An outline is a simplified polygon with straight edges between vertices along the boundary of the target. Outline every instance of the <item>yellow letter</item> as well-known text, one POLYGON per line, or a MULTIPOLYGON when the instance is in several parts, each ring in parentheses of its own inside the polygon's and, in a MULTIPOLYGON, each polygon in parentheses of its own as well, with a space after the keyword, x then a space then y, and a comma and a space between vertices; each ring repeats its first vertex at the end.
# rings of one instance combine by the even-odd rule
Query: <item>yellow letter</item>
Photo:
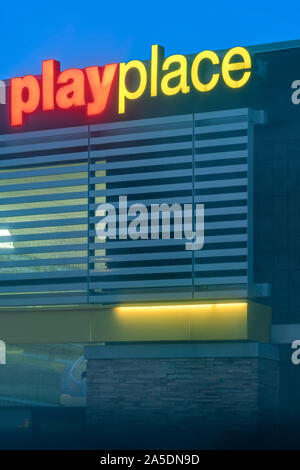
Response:
POLYGON ((160 65, 164 57, 164 48, 158 45, 152 45, 151 64, 151 96, 157 96, 157 92, 158 72, 158 67, 160 67, 160 65))
POLYGON ((190 91, 190 87, 187 84, 187 61, 185 56, 179 55, 174 55, 167 58, 164 62, 163 67, 162 67, 164 71, 169 69, 170 65, 174 63, 179 63, 179 67, 177 70, 167 73, 162 79, 161 86, 162 92, 166 95, 173 95, 177 94, 180 90, 184 93, 188 93, 190 91), (174 87, 169 87, 168 83, 172 79, 176 77, 180 77, 179 84, 174 87))
POLYGON ((125 113, 125 98, 132 100, 138 99, 144 92, 146 87, 147 81, 147 73, 145 65, 141 61, 134 60, 127 63, 120 63, 119 74, 119 113, 125 113), (126 84, 126 78, 127 72, 132 69, 137 69, 140 75, 140 79, 139 84, 136 91, 132 92, 127 89, 126 84))
POLYGON ((226 54, 223 60, 222 67, 222 73, 224 81, 229 87, 234 88, 239 88, 245 85, 249 79, 251 74, 251 71, 244 72, 242 78, 238 80, 231 79, 230 73, 231 71, 242 70, 251 68, 251 58, 249 52, 244 48, 240 47, 236 47, 229 50, 226 54), (238 62, 230 63, 231 58, 236 55, 242 56, 243 62, 238 62))
POLYGON ((198 91, 205 92, 209 91, 214 88, 217 83, 219 79, 219 73, 212 74, 211 80, 207 83, 202 83, 199 79, 199 66, 202 60, 207 59, 211 61, 213 65, 219 64, 219 59, 216 53, 209 51, 203 51, 198 54, 195 58, 192 65, 191 74, 192 81, 194 86, 198 91))

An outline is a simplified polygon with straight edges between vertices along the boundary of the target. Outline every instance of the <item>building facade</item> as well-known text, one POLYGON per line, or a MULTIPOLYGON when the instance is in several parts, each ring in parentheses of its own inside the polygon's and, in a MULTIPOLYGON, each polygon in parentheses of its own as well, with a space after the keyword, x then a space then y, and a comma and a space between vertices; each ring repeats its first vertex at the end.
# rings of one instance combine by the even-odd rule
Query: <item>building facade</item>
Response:
POLYGON ((298 185, 300 177, 299 155, 300 85, 299 68, 300 42, 283 43, 165 58, 162 47, 152 46, 151 61, 60 71, 57 61, 44 61, 41 77, 26 76, 2 83, 0 111, 0 255, 1 259, 0 302, 1 338, 9 344, 56 343, 85 343, 87 364, 87 409, 89 421, 93 423, 116 419, 179 421, 196 420, 200 423, 250 430, 266 426, 275 427, 289 415, 297 416, 298 371, 292 360, 292 344, 300 334, 298 304, 300 237, 298 185), (106 226, 112 236, 99 236, 106 215, 114 210, 106 226), (199 207, 199 227, 193 218, 199 207), (154 217, 151 211, 152 206, 161 207, 154 217))

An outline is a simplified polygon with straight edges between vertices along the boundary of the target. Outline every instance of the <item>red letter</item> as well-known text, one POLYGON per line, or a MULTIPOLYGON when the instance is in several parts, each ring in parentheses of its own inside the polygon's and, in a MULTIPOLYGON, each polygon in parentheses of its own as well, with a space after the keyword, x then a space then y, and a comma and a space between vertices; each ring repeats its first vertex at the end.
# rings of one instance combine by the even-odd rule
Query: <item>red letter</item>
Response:
POLYGON ((60 62, 53 60, 47 60, 42 62, 42 108, 44 111, 49 110, 54 110, 55 101, 54 100, 54 93, 56 78, 60 71, 60 62))
POLYGON ((98 66, 88 67, 85 69, 87 76, 93 99, 93 102, 87 104, 87 115, 89 116, 99 114, 104 111, 107 105, 108 99, 112 86, 113 81, 117 70, 118 64, 110 64, 105 66, 103 71, 102 80, 100 78, 100 69, 98 66))
POLYGON ((60 73, 57 80, 57 84, 66 84, 57 91, 56 98, 57 106, 62 109, 67 109, 72 107, 76 107, 85 105, 85 96, 84 83, 85 79, 84 74, 81 69, 69 69, 60 73), (71 81, 71 83, 67 83, 71 81))
POLYGON ((28 114, 34 112, 38 108, 40 100, 40 87, 37 78, 31 75, 28 75, 22 78, 15 78, 11 79, 11 125, 14 126, 23 125, 23 112, 28 114), (27 90, 27 96, 25 101, 24 99, 24 91, 27 90))

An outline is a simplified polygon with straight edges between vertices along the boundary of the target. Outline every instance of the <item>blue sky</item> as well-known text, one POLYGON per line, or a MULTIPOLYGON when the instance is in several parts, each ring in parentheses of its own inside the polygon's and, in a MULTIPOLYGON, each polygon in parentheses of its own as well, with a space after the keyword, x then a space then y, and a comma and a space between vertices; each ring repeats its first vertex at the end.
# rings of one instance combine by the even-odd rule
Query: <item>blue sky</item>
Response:
POLYGON ((225 1, 163 0, 117 1, 90 0, 82 1, 56 0, 48 1, 16 0, 12 2, 0 2, 0 30, 1 48, 0 79, 16 76, 22 76, 28 73, 37 74, 41 73, 41 60, 53 58, 61 61, 62 69, 70 67, 79 67, 138 59, 143 60, 150 58, 151 44, 158 43, 166 47, 166 55, 181 53, 187 54, 207 49, 229 48, 238 45, 242 46, 300 38, 300 22, 299 18, 300 6, 296 1, 292 4, 281 1, 225 1))

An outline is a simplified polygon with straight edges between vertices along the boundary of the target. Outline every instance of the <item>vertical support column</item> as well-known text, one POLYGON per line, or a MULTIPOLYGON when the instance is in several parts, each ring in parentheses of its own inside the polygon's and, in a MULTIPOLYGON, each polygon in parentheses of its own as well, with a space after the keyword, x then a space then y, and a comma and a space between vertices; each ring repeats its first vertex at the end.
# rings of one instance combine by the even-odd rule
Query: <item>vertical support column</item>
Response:
POLYGON ((249 109, 248 112, 248 226, 247 230, 248 234, 248 293, 249 297, 255 297, 254 290, 254 124, 264 124, 266 121, 266 115, 265 111, 257 111, 249 109))
MULTIPOLYGON (((196 211, 195 208, 195 114, 193 114, 192 117, 193 121, 192 122, 193 129, 192 127, 192 213, 193 221, 192 228, 195 233, 195 229, 196 231, 195 222, 196 211)), ((195 297, 195 252, 193 249, 192 254, 192 299, 196 298, 195 297)))
POLYGON ((92 223, 90 219, 94 217, 95 211, 92 207, 94 206, 95 202, 95 198, 93 195, 91 198, 91 191, 95 191, 95 184, 91 184, 91 178, 95 177, 95 171, 91 171, 91 135, 90 126, 88 126, 88 259, 87 268, 88 266, 87 281, 87 286, 88 290, 87 295, 87 303, 90 303, 89 298, 91 293, 90 288, 90 270, 94 268, 95 264, 94 261, 91 261, 91 257, 94 257, 95 251, 92 246, 95 241, 95 237, 91 235, 94 228, 94 223, 92 223))

